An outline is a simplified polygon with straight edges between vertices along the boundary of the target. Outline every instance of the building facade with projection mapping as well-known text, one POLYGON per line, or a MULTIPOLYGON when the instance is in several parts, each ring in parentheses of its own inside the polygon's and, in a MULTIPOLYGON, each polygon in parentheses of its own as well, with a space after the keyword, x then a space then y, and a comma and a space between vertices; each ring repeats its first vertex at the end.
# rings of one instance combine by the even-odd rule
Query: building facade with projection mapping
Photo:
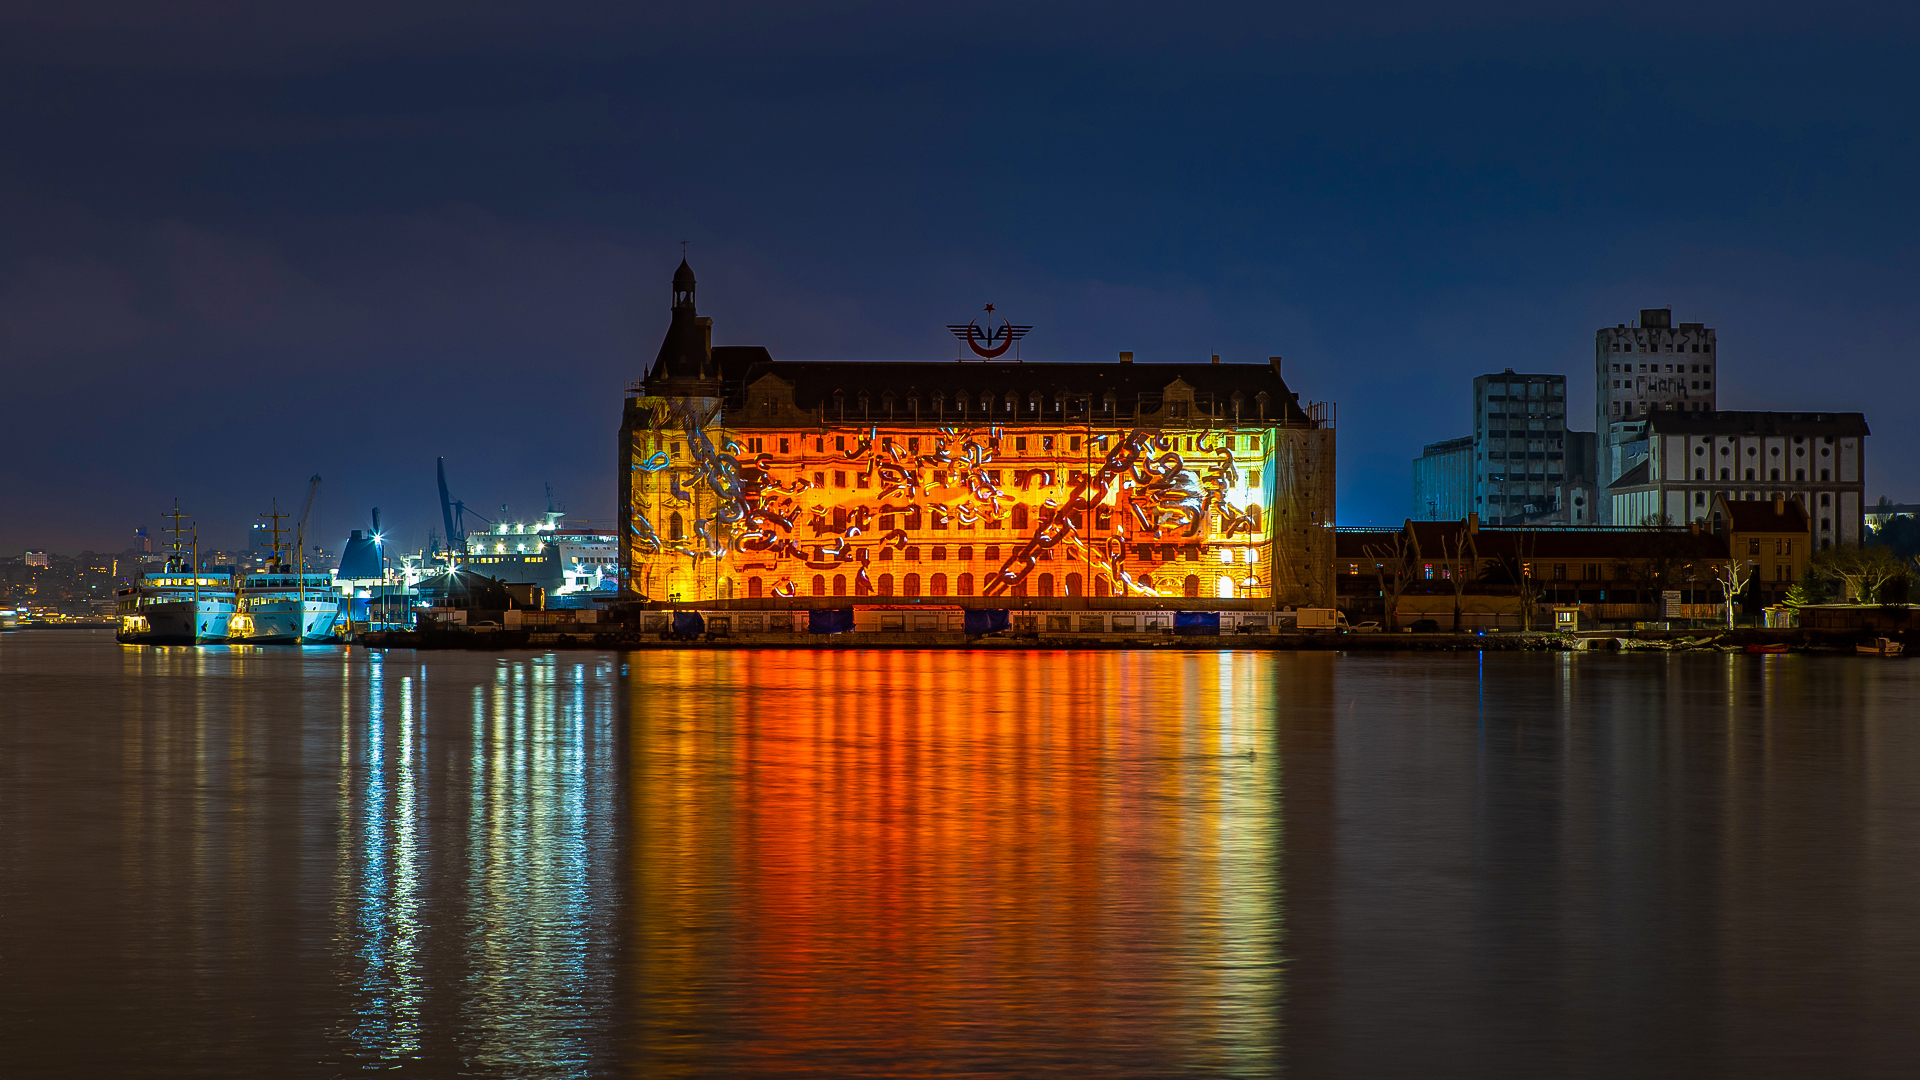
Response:
MULTIPOLYGON (((627 395, 620 439, 621 581, 627 596, 663 604, 748 607, 907 603, 1026 608, 1330 606, 1335 434, 1329 407, 1302 404, 1282 379, 1278 359, 1262 364, 1163 364, 1022 362, 1002 359, 922 362, 795 362, 774 360, 765 348, 712 346, 712 320, 696 313, 694 273, 684 260, 673 279, 671 323, 655 363, 627 395)), ((952 328, 978 356, 1002 356, 1026 328, 1003 324, 952 328)))

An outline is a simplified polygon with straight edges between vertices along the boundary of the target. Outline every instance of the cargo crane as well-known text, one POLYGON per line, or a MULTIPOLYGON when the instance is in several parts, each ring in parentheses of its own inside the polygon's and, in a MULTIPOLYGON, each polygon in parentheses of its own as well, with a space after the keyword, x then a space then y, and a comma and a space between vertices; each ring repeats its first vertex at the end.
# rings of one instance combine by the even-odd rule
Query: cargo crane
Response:
POLYGON ((470 511, 462 501, 451 499, 445 473, 444 457, 440 457, 437 464, 439 493, 447 544, 446 549, 450 557, 467 555, 467 536, 464 525, 464 516, 469 513, 483 521, 490 521, 476 512, 470 511))

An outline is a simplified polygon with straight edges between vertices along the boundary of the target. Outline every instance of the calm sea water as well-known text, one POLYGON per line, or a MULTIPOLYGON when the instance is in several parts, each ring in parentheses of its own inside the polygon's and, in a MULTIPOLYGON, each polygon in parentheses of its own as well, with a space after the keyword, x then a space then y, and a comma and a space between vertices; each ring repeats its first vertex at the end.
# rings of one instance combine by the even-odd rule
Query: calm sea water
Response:
POLYGON ((36 631, 0 637, 0 1075, 21 1076, 335 1077, 1165 1076, 1912 1076, 1920 1059, 1920 664, 1839 657, 1169 653, 389 653, 120 647, 105 633, 36 631))

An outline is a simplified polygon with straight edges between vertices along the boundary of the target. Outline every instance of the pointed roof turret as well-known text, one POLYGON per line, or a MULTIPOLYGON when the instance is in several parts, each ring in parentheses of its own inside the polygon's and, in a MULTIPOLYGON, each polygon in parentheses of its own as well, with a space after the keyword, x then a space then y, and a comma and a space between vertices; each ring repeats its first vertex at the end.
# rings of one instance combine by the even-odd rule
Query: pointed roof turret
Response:
POLYGON ((648 383, 663 380, 704 380, 712 377, 711 360, 710 320, 698 317, 695 302, 696 276, 684 257, 672 278, 671 322, 654 366, 647 374, 648 383))

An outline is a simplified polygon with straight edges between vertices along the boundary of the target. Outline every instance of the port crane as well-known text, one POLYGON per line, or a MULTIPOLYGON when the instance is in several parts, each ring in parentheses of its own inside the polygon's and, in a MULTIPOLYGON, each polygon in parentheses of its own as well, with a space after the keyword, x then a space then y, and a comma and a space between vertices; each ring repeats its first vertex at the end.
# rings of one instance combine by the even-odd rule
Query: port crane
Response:
POLYGON ((438 486, 449 555, 467 555, 467 537, 464 520, 465 516, 470 513, 476 518, 491 523, 489 519, 470 509, 461 501, 451 499, 445 473, 444 456, 438 459, 438 486))

